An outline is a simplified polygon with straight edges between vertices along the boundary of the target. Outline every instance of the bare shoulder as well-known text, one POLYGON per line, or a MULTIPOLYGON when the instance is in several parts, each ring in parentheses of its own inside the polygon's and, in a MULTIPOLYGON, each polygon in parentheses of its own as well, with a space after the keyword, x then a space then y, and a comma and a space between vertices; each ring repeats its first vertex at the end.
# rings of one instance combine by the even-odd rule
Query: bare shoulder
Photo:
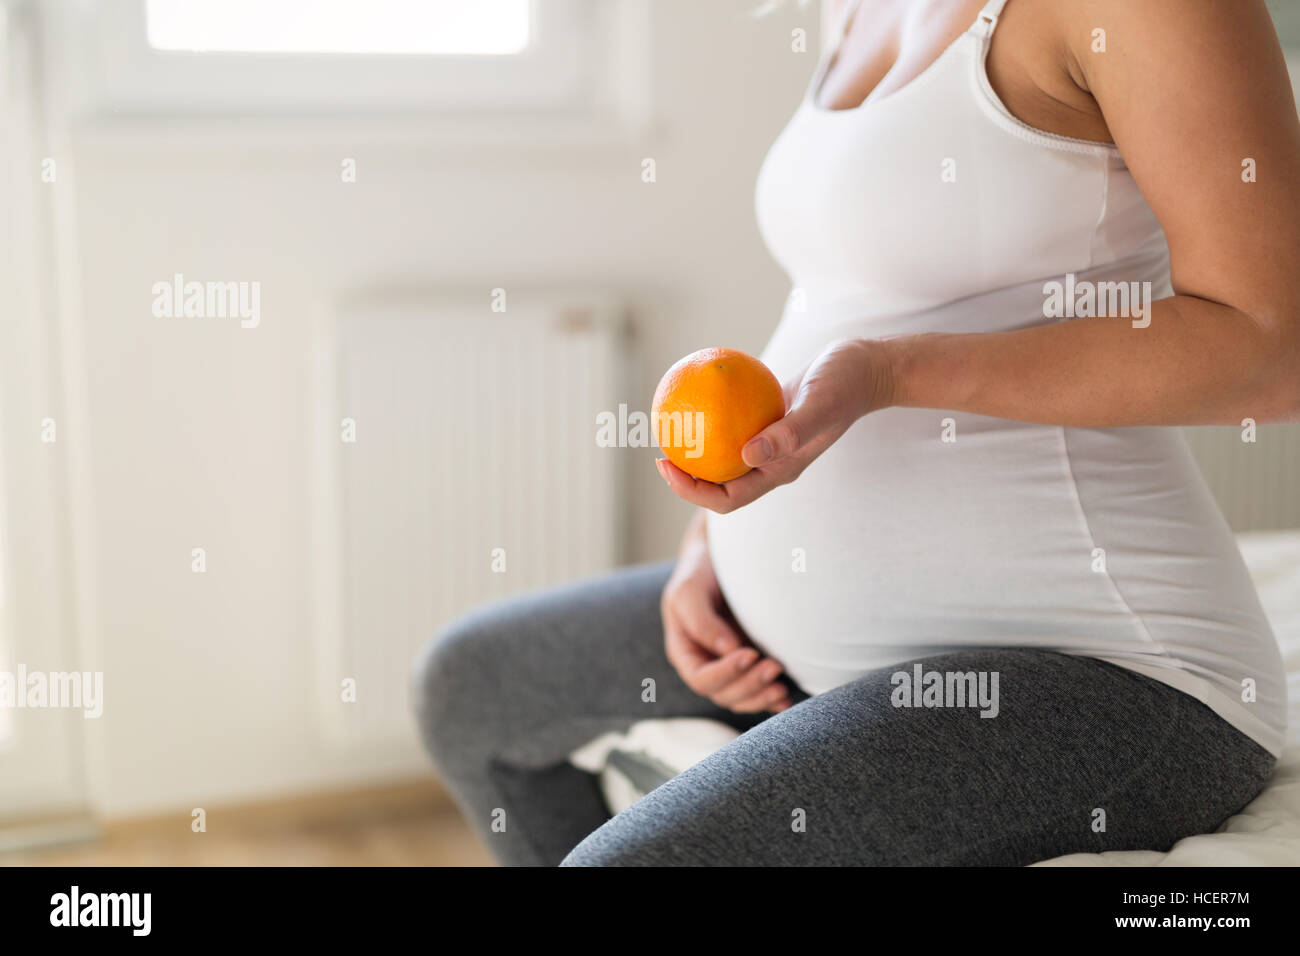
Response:
POLYGON ((1033 5, 1049 18, 1077 77, 1086 90, 1112 76, 1135 77, 1144 73, 1197 72, 1229 81, 1233 76, 1247 77, 1259 83, 1275 82, 1285 76, 1284 58, 1264 0, 1077 0, 1057 0, 1049 4, 1033 5))
POLYGON ((1201 111, 1223 112, 1271 107, 1271 116, 1287 117, 1291 89, 1284 58, 1264 0, 1053 0, 1047 3, 1010 0, 1004 8, 988 62, 989 79, 1015 113, 1019 103, 1027 122, 1085 139, 1117 141, 1116 122, 1123 124, 1122 110, 1176 109, 1185 112, 1193 95, 1201 111))
POLYGON ((1300 248, 1300 124, 1285 59, 1264 0, 1055 0, 1050 6, 1081 84, 1096 101, 1130 171, 1161 222, 1169 242, 1175 290, 1235 306, 1256 316, 1276 307, 1277 296, 1295 302, 1300 286, 1285 250, 1300 248))

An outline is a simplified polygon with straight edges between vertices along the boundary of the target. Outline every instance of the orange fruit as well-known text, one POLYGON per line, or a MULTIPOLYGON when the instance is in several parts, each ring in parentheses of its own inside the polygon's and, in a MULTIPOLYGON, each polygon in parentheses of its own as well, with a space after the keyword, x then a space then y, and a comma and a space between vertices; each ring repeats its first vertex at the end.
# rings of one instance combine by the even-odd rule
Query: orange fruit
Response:
POLYGON ((652 424, 661 450, 672 463, 694 477, 717 483, 736 479, 751 470, 741 458, 742 448, 749 440, 785 414, 784 394, 776 376, 758 359, 739 350, 724 348, 707 348, 686 356, 669 368, 658 385, 652 404, 652 424))

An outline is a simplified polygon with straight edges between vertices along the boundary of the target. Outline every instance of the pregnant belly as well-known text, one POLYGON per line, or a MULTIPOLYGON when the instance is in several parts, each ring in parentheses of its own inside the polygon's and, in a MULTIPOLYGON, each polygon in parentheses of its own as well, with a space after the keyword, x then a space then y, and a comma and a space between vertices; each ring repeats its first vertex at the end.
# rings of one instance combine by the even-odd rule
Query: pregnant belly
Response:
POLYGON ((1183 614, 1196 633, 1204 634, 1204 614, 1225 614, 1251 640, 1253 592, 1232 543, 1178 436, 1164 429, 1070 430, 932 410, 891 409, 865 417, 796 481, 727 516, 709 516, 710 551, 725 597, 742 627, 764 651, 782 661, 791 677, 814 694, 876 669, 930 654, 972 646, 1032 646, 1105 656, 1150 655, 1154 643, 1138 612, 1147 600, 1168 603, 1173 566, 1183 614))

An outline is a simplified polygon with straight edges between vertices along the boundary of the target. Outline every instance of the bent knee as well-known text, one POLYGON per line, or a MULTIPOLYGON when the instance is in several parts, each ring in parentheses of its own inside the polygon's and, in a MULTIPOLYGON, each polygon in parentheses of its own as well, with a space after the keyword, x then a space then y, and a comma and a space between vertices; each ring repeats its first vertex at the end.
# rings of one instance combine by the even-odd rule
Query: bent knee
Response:
POLYGON ((499 660, 499 632, 481 612, 474 612, 453 622, 432 638, 425 646, 416 660, 413 681, 414 704, 420 732, 426 748, 440 766, 471 741, 477 728, 482 728, 491 712, 493 691, 502 684, 494 669, 494 661, 499 660))

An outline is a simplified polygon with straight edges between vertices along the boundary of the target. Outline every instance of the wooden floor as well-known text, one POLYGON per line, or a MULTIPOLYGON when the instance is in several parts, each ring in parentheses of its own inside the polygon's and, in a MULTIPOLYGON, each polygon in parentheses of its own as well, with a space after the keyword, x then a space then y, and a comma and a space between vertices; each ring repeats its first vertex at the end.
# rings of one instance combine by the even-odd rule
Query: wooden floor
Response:
POLYGON ((0 854, 0 865, 121 866, 148 865, 179 866, 491 866, 492 860, 437 784, 423 783, 208 811, 206 833, 192 833, 189 813, 109 824, 97 840, 0 854))

